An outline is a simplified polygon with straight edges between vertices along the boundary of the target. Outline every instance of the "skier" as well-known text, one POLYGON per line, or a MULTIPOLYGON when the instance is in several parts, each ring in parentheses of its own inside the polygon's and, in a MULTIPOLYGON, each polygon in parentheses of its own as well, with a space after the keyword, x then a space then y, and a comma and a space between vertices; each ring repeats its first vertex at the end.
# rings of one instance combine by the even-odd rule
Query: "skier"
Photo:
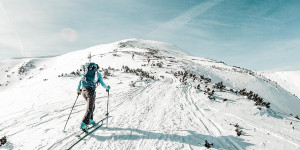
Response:
POLYGON ((134 53, 132 53, 132 59, 134 59, 134 53))
POLYGON ((147 59, 148 63, 149 66, 150 59, 149 56, 147 59))
POLYGON ((77 94, 82 94, 82 96, 86 99, 87 103, 87 105, 86 112, 82 121, 80 127, 84 132, 88 132, 87 125, 94 125, 95 123, 93 120, 93 112, 95 108, 95 100, 96 94, 95 92, 96 88, 96 84, 99 83, 103 86, 102 87, 106 89, 106 91, 109 91, 110 90, 110 86, 106 86, 106 85, 103 81, 102 75, 98 72, 99 66, 96 64, 92 62, 88 62, 90 63, 86 63, 83 67, 84 75, 81 79, 78 86, 77 90, 77 94), (82 90, 81 88, 82 86, 82 90))

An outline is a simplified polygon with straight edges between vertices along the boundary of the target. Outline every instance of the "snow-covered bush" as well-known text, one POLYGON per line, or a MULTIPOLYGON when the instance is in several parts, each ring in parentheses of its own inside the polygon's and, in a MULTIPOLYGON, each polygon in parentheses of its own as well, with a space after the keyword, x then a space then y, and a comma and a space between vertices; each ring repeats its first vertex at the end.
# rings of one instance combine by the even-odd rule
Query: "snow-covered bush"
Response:
POLYGON ((1 138, 0 141, 0 146, 4 145, 7 141, 7 140, 6 136, 5 136, 1 138))
POLYGON ((255 102, 255 106, 259 105, 261 106, 265 106, 266 108, 270 108, 270 102, 264 102, 262 96, 261 98, 258 94, 254 94, 252 91, 248 92, 247 93, 246 89, 243 89, 238 92, 238 93, 243 96, 247 96, 247 98, 254 101, 255 102))
POLYGON ((209 89, 211 88, 207 88, 204 92, 204 94, 207 94, 209 99, 211 100, 215 100, 214 93, 216 91, 209 89))
POLYGON ((116 54, 111 54, 116 57, 120 57, 120 55, 116 54))
POLYGON ((208 143, 207 139, 206 141, 205 139, 205 145, 203 145, 207 148, 211 148, 209 147, 213 146, 213 143, 208 143))
POLYGON ((159 63, 157 63, 156 66, 159 66, 157 67, 162 68, 163 63, 161 62, 159 63))
POLYGON ((109 69, 104 69, 104 71, 103 78, 107 79, 108 76, 111 76, 111 72, 110 74, 109 69))
POLYGON ((131 81, 129 85, 133 87, 135 87, 135 82, 131 81))
POLYGON ((147 78, 154 79, 154 76, 151 76, 149 72, 145 71, 142 71, 144 70, 137 68, 139 69, 131 69, 127 66, 122 66, 122 68, 123 68, 125 73, 132 73, 138 76, 143 76, 141 77, 147 78))
POLYGON ((220 89, 218 90, 222 91, 227 87, 223 85, 223 82, 218 82, 220 83, 215 83, 215 85, 213 85, 213 88, 220 89))
POLYGON ((211 79, 209 78, 204 77, 204 75, 200 75, 200 78, 202 81, 203 79, 206 84, 211 82, 211 79))
POLYGON ((242 134, 242 130, 239 130, 239 126, 240 127, 238 123, 234 124, 229 123, 231 124, 229 125, 232 125, 236 128, 235 131, 237 134, 237 136, 240 136, 242 134))
POLYGON ((29 71, 31 69, 35 68, 35 67, 30 60, 29 62, 22 63, 24 64, 20 67, 19 66, 18 73, 20 75, 22 75, 29 71))
POLYGON ((78 70, 75 71, 77 72, 73 71, 71 73, 67 74, 68 73, 63 73, 60 75, 58 75, 58 77, 71 76, 81 76, 81 73, 82 69, 78 70))

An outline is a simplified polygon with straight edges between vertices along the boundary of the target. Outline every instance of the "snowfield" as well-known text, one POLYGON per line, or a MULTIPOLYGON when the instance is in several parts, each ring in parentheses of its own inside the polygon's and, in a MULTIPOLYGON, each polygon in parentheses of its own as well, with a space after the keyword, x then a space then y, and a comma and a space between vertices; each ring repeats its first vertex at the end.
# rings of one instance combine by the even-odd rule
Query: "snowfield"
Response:
MULTIPOLYGON (((7 142, 0 149, 68 149, 73 145, 72 149, 194 149, 207 149, 204 142, 213 143, 209 149, 282 149, 287 150, 300 149, 300 120, 294 117, 300 116, 300 100, 285 89, 285 85, 280 86, 257 73, 240 67, 229 66, 224 63, 205 58, 188 56, 175 46, 170 44, 146 40, 130 39, 109 44, 105 44, 65 54, 57 57, 39 58, 8 59, 0 63, 0 137, 7 136, 7 142), (80 139, 75 136, 81 133, 79 126, 86 109, 85 99, 80 95, 65 130, 63 129, 77 95, 76 91, 80 78, 80 67, 88 61, 87 57, 90 51, 92 55, 92 61, 98 64, 105 83, 111 86, 109 98, 109 114, 108 123, 104 121, 103 126, 74 145, 80 139), (147 56, 152 60, 148 63, 147 56)), ((96 122, 105 117, 108 94, 100 85, 96 91, 97 95, 94 116, 96 122)))
POLYGON ((284 71, 280 72, 262 72, 261 74, 270 79, 274 81, 282 87, 289 91, 293 94, 294 94, 298 97, 300 97, 300 71, 284 71))

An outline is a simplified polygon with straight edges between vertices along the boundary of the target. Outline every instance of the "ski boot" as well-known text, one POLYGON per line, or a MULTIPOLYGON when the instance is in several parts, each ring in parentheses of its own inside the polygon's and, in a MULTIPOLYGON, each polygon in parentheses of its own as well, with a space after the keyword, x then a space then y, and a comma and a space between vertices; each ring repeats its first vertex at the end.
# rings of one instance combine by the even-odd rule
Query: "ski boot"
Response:
POLYGON ((88 133, 88 130, 86 124, 83 122, 82 122, 80 127, 84 132, 88 133))
POLYGON ((89 125, 95 125, 96 123, 91 119, 89 119, 89 125))

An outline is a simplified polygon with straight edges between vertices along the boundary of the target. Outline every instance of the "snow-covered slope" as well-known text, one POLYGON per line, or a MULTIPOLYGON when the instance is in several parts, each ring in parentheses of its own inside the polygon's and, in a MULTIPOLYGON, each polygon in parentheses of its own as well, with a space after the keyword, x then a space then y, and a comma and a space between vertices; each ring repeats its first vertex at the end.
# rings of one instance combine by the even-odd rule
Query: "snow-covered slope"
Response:
POLYGON ((291 93, 297 95, 295 96, 300 97, 300 71, 283 71, 281 72, 262 72, 263 75, 268 78, 274 81, 282 87, 286 89, 291 92, 291 93))
MULTIPOLYGON (((81 65, 87 62, 87 55, 91 52, 93 62, 99 64, 101 73, 105 77, 104 82, 112 87, 110 92, 108 128, 102 127, 75 145, 72 149, 205 149, 205 140, 213 144, 212 149, 300 149, 300 121, 294 117, 300 114, 300 100, 284 89, 254 72, 237 67, 233 67, 210 59, 190 56, 183 53, 174 45, 153 41, 130 39, 108 44, 101 45, 65 54, 57 57, 41 58, 8 59, 0 63, 0 138, 5 135, 8 142, 0 148, 9 149, 67 149, 79 139, 75 136, 80 132, 79 125, 85 112, 86 103, 82 96, 79 97, 65 131, 63 129, 76 97, 76 89, 80 78, 77 74, 81 65), (241 136, 237 136, 237 132, 241 132, 241 136), (152 60, 148 63, 147 56, 152 60)), ((105 89, 100 86, 96 89, 97 96, 94 120, 100 120, 106 112, 107 96, 105 89)))

